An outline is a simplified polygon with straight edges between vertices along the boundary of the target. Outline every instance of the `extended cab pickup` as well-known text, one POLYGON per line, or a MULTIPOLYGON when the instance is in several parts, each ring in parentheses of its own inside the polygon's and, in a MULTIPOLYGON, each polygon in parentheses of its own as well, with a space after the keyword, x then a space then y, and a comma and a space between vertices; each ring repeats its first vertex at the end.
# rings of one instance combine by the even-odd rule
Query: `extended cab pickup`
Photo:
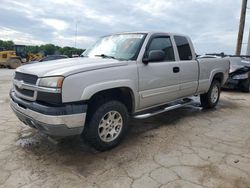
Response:
POLYGON ((107 150, 117 145, 123 139, 128 127, 128 118, 132 117, 142 119, 183 106, 191 102, 190 96, 200 95, 201 106, 205 108, 214 108, 218 102, 220 95, 220 89, 227 79, 229 71, 229 60, 217 58, 213 59, 207 58, 197 59, 192 43, 189 37, 177 34, 154 32, 134 32, 132 33, 121 33, 102 37, 90 48, 83 53, 82 57, 44 62, 21 66, 15 72, 13 80, 13 88, 10 92, 11 106, 18 118, 27 125, 49 135, 60 136, 80 135, 98 150, 107 150))

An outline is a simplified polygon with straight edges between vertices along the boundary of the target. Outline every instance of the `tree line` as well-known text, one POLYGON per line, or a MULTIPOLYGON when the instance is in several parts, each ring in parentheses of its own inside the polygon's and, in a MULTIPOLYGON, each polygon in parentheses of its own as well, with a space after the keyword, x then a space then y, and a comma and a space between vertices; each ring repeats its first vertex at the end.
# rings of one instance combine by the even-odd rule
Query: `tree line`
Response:
MULTIPOLYGON (((67 46, 65 47, 55 46, 57 45, 51 44, 46 44, 42 45, 33 45, 35 46, 27 45, 26 48, 26 53, 40 53, 46 56, 47 55, 58 55, 58 54, 62 55, 66 55, 70 57, 73 55, 71 54, 76 54, 81 55, 84 51, 86 49, 81 49, 67 46)), ((15 44, 13 41, 6 41, 0 40, 0 49, 3 50, 14 50, 15 44)))

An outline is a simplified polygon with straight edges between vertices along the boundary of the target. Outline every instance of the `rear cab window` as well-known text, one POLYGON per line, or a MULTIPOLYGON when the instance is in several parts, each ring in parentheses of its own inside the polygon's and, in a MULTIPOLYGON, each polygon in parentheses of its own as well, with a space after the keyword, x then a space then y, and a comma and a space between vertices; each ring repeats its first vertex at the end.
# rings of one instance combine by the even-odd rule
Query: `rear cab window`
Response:
POLYGON ((190 45, 189 42, 186 37, 182 36, 174 36, 174 38, 177 48, 179 55, 180 60, 183 61, 188 60, 192 60, 193 58, 190 45))

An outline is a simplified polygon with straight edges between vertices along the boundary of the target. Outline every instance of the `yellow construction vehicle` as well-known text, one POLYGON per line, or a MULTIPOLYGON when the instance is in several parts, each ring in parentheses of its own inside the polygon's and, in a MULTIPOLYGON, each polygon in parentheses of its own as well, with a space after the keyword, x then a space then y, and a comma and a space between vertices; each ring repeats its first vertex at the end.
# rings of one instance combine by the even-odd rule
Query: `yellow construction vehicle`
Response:
POLYGON ((0 67, 4 67, 14 69, 20 66, 24 63, 26 63, 30 61, 37 61, 43 58, 43 55, 39 54, 27 53, 26 50, 26 46, 24 45, 15 45, 14 48, 14 50, 3 50, 1 47, 0 50, 0 67))
POLYGON ((33 61, 37 61, 41 60, 44 56, 42 54, 38 53, 36 54, 32 53, 28 53, 26 57, 26 61, 28 62, 33 61))
POLYGON ((22 62, 21 58, 17 56, 15 51, 0 51, 0 67, 5 67, 14 69, 20 66, 21 66, 22 62))

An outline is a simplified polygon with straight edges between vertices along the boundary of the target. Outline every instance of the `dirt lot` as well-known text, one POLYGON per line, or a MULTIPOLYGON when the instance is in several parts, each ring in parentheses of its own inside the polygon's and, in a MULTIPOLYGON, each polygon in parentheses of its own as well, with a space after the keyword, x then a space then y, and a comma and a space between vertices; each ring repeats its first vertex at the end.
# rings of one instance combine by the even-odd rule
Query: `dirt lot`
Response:
POLYGON ((10 109, 8 93, 11 86, 11 77, 14 71, 2 69, 0 74, 0 187, 108 187, 140 187, 144 188, 151 187, 223 187, 227 188, 234 187, 250 187, 250 95, 238 92, 223 92, 220 102, 216 110, 205 111, 197 107, 186 107, 145 120, 132 120, 130 124, 131 130, 128 136, 121 145, 111 151, 100 153, 81 143, 79 138, 69 138, 59 141, 54 140, 38 133, 22 124, 14 115, 10 109))

